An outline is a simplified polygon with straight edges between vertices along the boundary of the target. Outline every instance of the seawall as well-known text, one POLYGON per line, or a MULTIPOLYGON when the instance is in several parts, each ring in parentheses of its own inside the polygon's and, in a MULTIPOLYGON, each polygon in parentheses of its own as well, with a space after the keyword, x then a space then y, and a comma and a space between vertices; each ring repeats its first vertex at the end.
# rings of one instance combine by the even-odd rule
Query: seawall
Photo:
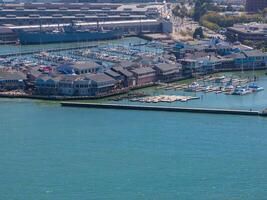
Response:
POLYGON ((61 102, 61 105, 67 107, 77 107, 88 108, 109 109, 132 110, 156 111, 175 112, 197 113, 220 114, 237 115, 260 116, 267 116, 267 114, 264 113, 259 111, 241 110, 222 109, 202 108, 195 108, 175 107, 155 106, 151 106, 135 105, 131 105, 111 104, 89 103, 71 102, 70 102, 61 102))

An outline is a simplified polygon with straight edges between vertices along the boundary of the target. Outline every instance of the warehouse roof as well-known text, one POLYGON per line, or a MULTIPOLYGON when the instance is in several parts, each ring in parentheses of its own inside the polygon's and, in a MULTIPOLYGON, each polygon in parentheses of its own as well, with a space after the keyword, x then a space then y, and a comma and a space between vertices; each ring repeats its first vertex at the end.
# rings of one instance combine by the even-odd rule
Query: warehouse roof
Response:
POLYGON ((160 63, 156 65, 155 64, 155 68, 156 68, 160 70, 166 72, 164 71, 178 70, 180 66, 179 64, 172 64, 164 63, 160 63))
POLYGON ((153 73, 156 71, 150 67, 143 67, 141 68, 137 68, 131 71, 134 73, 138 75, 141 75, 153 73))

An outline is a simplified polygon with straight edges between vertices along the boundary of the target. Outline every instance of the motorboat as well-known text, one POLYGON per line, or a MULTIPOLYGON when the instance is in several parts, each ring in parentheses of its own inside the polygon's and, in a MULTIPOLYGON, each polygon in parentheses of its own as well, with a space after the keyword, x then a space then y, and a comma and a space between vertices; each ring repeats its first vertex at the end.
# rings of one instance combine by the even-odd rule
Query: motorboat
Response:
POLYGON ((252 90, 247 87, 237 86, 233 92, 232 94, 235 95, 241 95, 242 96, 248 94, 252 92, 252 90))
POLYGON ((257 92, 265 90, 264 89, 264 88, 259 86, 255 83, 252 83, 248 85, 248 88, 252 90, 253 92, 257 92))
POLYGON ((194 82, 188 86, 185 91, 192 92, 196 91, 199 86, 200 88, 200 85, 196 82, 194 82))

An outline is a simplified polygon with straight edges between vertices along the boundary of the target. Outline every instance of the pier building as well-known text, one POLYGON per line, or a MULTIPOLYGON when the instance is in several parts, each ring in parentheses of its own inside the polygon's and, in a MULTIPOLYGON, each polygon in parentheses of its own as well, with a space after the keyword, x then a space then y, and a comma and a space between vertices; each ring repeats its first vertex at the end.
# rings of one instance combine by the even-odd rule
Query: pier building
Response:
POLYGON ((108 93, 112 91, 113 90, 116 83, 116 80, 109 76, 103 73, 97 73, 99 74, 94 74, 86 76, 90 81, 91 79, 91 96, 94 96, 99 94, 108 93))
POLYGON ((132 72, 131 72, 128 70, 122 67, 118 66, 114 67, 113 67, 110 69, 116 72, 122 76, 123 78, 123 86, 126 87, 131 87, 136 85, 136 79, 132 72))
POLYGON ((267 24, 249 23, 251 24, 237 24, 232 27, 227 28, 227 37, 232 40, 235 41, 241 41, 241 42, 246 40, 255 41, 266 41, 267 39, 267 24))
POLYGON ((24 89, 25 87, 26 75, 21 72, 15 71, 6 71, 0 70, 0 91, 3 90, 11 90, 24 89))
POLYGON ((74 73, 78 75, 82 74, 93 73, 97 73, 100 69, 100 65, 95 62, 91 61, 86 61, 88 62, 81 62, 69 63, 61 65, 57 68, 58 71, 65 74, 74 74, 74 73))
POLYGON ((158 79, 159 80, 163 82, 168 82, 176 80, 182 75, 181 73, 182 65, 180 64, 173 64, 163 63, 159 63, 154 66, 154 68, 156 71, 156 75, 158 79))
POLYGON ((136 84, 139 85, 144 85, 150 83, 152 83, 156 81, 156 72, 153 68, 149 67, 139 67, 141 68, 137 68, 133 70, 130 71, 134 74, 134 75, 136 79, 136 84))
POLYGON ((116 84, 116 80, 109 76, 103 73, 99 73, 97 74, 75 75, 60 75, 58 74, 54 76, 44 75, 38 77, 35 81, 35 93, 41 95, 51 95, 84 96, 94 96, 99 94, 111 92, 116 84))

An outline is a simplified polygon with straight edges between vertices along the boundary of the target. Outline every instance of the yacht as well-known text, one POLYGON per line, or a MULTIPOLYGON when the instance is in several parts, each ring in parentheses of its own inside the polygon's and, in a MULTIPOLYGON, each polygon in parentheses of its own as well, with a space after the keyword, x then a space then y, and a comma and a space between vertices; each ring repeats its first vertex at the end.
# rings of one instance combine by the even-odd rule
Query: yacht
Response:
POLYGON ((240 96, 248 94, 252 92, 252 90, 247 87, 237 86, 233 92, 232 94, 235 95, 242 95, 240 96))
POLYGON ((259 86, 255 83, 252 83, 248 85, 248 88, 252 90, 253 92, 257 92, 265 90, 264 89, 264 88, 259 86))
POLYGON ((186 90, 186 91, 191 92, 192 92, 196 91, 199 86, 201 86, 196 82, 192 82, 194 83, 190 84, 186 90))

